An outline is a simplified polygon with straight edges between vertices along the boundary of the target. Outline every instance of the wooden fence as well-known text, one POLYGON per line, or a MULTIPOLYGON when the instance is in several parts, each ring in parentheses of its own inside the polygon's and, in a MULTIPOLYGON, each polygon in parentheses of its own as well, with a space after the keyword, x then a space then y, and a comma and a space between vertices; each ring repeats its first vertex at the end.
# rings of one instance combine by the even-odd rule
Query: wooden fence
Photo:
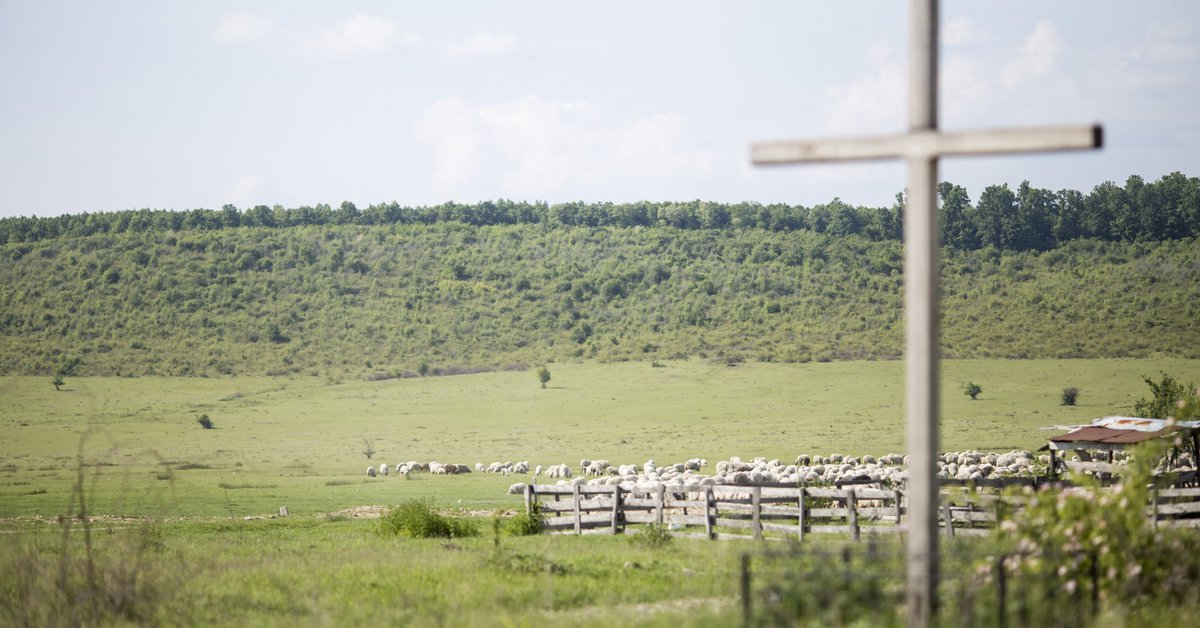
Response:
MULTIPOLYGON (((546 530, 553 534, 619 534, 631 532, 629 524, 654 524, 667 528, 675 536, 716 539, 733 538, 789 538, 803 540, 807 534, 842 533, 857 541, 864 535, 904 532, 906 523, 907 501, 904 490, 862 486, 844 487, 744 486, 718 485, 687 489, 662 485, 646 489, 571 484, 567 485, 526 485, 525 500, 527 512, 536 507, 545 518, 546 530)), ((1022 509, 1020 496, 1003 496, 972 488, 943 492, 939 514, 939 526, 946 536, 985 535, 1001 521, 1022 509)), ((1155 525, 1200 527, 1200 488, 1169 488, 1155 491, 1146 513, 1155 525)))

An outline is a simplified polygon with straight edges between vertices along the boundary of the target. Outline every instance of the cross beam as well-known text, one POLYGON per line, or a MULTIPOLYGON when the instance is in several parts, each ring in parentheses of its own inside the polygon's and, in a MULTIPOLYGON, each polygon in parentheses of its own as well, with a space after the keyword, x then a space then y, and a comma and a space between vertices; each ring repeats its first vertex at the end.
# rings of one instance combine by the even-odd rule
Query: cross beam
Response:
POLYGON ((937 165, 940 156, 1035 152, 1099 148, 1102 144, 1102 131, 1099 125, 951 132, 937 131, 937 78, 938 0, 909 0, 909 133, 903 134, 821 141, 762 142, 752 145, 752 158, 755 164, 766 164, 902 158, 908 162, 908 192, 904 222, 905 256, 906 364, 906 436, 909 461, 907 547, 907 609, 909 626, 930 626, 936 621, 938 568, 938 487, 935 456, 938 449, 938 381, 939 373, 938 284, 937 165))
POLYGON ((757 142, 751 146, 751 161, 756 165, 774 165, 813 162, 871 160, 894 158, 925 158, 956 155, 986 155, 1090 149, 1102 146, 1102 128, 1098 125, 1064 126, 946 132, 919 130, 908 133, 884 135, 873 137, 853 137, 837 139, 757 142))

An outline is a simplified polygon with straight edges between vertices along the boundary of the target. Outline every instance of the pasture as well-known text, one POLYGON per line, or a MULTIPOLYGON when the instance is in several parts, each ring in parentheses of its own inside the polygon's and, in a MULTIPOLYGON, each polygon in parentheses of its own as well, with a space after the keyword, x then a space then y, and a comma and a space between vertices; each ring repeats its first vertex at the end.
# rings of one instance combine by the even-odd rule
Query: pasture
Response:
MULTIPOLYGON (((48 377, 0 378, 0 517, 56 515, 68 507, 78 453, 84 453, 91 512, 112 515, 187 517, 242 517, 272 513, 285 504, 293 515, 316 515, 369 504, 392 504, 409 497, 430 498, 439 506, 489 511, 519 506, 520 498, 503 494, 508 484, 524 479, 485 474, 365 478, 366 466, 415 460, 466 463, 518 460, 544 465, 595 457, 640 464, 651 457, 661 464, 702 456, 713 462, 735 455, 790 459, 801 453, 881 454, 904 449, 902 362, 879 361, 790 364, 748 363, 733 366, 693 360, 665 363, 661 369, 642 362, 549 364, 553 378, 543 390, 531 371, 331 384, 319 378, 68 378, 63 391, 55 391, 48 377), (205 431, 196 421, 204 413, 216 427, 205 431), (364 440, 370 441, 375 455, 366 458, 364 440)), ((956 360, 943 362, 943 450, 1035 449, 1046 440, 1045 426, 1086 422, 1101 416, 1129 412, 1134 401, 1150 394, 1141 378, 1166 372, 1185 382, 1200 382, 1200 361, 1166 358, 1150 360, 956 360), (1069 385, 1081 389, 1077 407, 1060 406, 1060 391, 1069 385), (961 392, 968 380, 983 387, 975 402, 961 392)))
MULTIPOLYGON (((903 450, 901 362, 721 365, 695 360, 669 363, 551 364, 552 379, 544 390, 531 371, 333 384, 317 378, 68 378, 63 391, 55 391, 48 378, 0 378, 0 533, 7 539, 0 554, 0 619, 14 625, 88 624, 265 625, 358 625, 378 621, 415 625, 584 625, 697 626, 735 623, 741 618, 739 579, 743 552, 765 549, 754 541, 648 540, 633 537, 511 537, 493 532, 494 513, 521 509, 521 497, 503 492, 516 478, 485 474, 365 478, 366 465, 410 460, 473 463, 522 459, 542 465, 594 457, 639 463, 651 457, 663 464, 701 455, 713 462, 733 455, 790 458, 799 453, 879 454, 903 450), (415 497, 474 518, 481 536, 446 540, 381 537, 365 513, 415 497), (91 526, 56 516, 78 512, 80 495, 86 497, 91 526), (202 429, 196 419, 207 413, 216 429, 202 429), (267 518, 285 504, 288 518, 267 518), (364 439, 376 450, 368 461, 364 439)), ((1038 428, 1124 412, 1149 391, 1140 378, 1164 371, 1186 381, 1200 380, 1200 361, 1166 360, 948 361, 943 366, 943 442, 945 449, 1033 449, 1045 440, 1038 428), (1058 398, 1066 385, 1081 388, 1079 406, 1062 407, 1058 398), (961 393, 967 380, 984 388, 977 402, 961 393)), ((893 593, 900 573, 867 570, 853 588, 837 589, 835 609, 867 608, 883 624, 900 621, 871 581, 893 593)), ((817 584, 838 570, 828 559, 848 537, 835 534, 805 542, 803 554, 787 563, 817 584)), ((1126 617, 1120 607, 1106 610, 1100 621, 1139 621, 1147 613, 1172 623, 1191 606, 1146 607, 1126 617)), ((1003 548, 993 540, 975 540, 965 547, 973 562, 1003 548)), ((770 559, 757 559, 755 588, 775 586, 770 559)), ((946 573, 964 575, 969 567, 955 563, 946 573)), ((888 539, 882 551, 897 554, 900 546, 888 539)), ((831 625, 852 621, 838 614, 831 625)))

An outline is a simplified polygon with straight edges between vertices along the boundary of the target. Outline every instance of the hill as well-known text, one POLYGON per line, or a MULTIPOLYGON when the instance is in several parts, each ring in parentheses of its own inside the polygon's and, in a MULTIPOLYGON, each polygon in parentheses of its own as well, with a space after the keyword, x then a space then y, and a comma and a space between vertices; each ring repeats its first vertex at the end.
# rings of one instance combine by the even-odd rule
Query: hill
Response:
MULTIPOLYGON (((423 224, 244 227, 219 230, 148 230, 9 243, 0 248, 0 374, 138 375, 301 374, 340 379, 491 370, 581 358, 601 360, 703 358, 726 362, 896 359, 903 353, 901 243, 801 230, 549 226, 545 224, 484 225, 446 222, 423 224)), ((1200 245, 1192 238, 1148 244, 1076 239, 1049 251, 945 250, 943 257, 944 347, 949 358, 1200 357, 1200 245)))

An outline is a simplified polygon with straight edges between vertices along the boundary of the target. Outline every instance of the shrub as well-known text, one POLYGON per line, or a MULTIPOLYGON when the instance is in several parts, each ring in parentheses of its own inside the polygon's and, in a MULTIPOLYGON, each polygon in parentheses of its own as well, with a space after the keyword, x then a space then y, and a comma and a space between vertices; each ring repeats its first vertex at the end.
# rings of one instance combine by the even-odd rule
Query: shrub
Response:
POLYGON ((636 534, 631 537, 631 541, 635 544, 654 549, 662 548, 666 546, 671 542, 672 538, 665 526, 657 525, 648 525, 643 528, 636 534))
POLYGON ((1000 525, 999 536, 1015 541, 1018 552, 1005 564, 1005 568, 1016 575, 1033 576, 1062 595, 1069 595, 1083 589, 1089 581, 1096 583, 1100 599, 1135 609, 1164 604, 1190 604, 1196 601, 1195 586, 1200 577, 1200 540, 1192 531, 1170 528, 1153 528, 1144 511, 1153 479, 1151 466, 1166 453, 1167 442, 1152 441, 1139 446, 1130 465, 1123 470, 1122 483, 1111 489, 1102 488, 1093 478, 1074 476, 1077 487, 1069 490, 1039 492, 1030 497, 1023 515, 1000 525))
POLYGON ((1186 386, 1163 372, 1161 382, 1157 383, 1148 377, 1142 377, 1153 393, 1153 399, 1141 399, 1134 404, 1134 414, 1139 417, 1146 418, 1165 418, 1176 415, 1176 411, 1179 403, 1187 398, 1189 394, 1195 387, 1190 385, 1186 386))
POLYGON ((976 400, 978 396, 982 392, 982 388, 978 385, 973 382, 969 382, 964 388, 965 394, 969 396, 972 400, 976 400))
POLYGON ((1061 400, 1062 399, 1062 406, 1075 406, 1079 391, 1076 387, 1063 388, 1061 400))
POLYGON ((202 414, 196 421, 201 425, 203 429, 214 429, 215 427, 213 422, 207 414, 202 414))
POLYGON ((465 519, 446 516, 436 513, 426 501, 413 499, 402 502, 394 508, 389 510, 380 518, 379 533, 386 536, 405 536, 413 538, 451 538, 476 536, 480 533, 473 523, 465 519))
POLYGON ((545 519, 544 515, 541 511, 540 505, 534 503, 530 512, 525 512, 519 513, 506 521, 504 525, 505 532, 511 536, 526 536, 539 534, 544 530, 545 524, 545 519))

